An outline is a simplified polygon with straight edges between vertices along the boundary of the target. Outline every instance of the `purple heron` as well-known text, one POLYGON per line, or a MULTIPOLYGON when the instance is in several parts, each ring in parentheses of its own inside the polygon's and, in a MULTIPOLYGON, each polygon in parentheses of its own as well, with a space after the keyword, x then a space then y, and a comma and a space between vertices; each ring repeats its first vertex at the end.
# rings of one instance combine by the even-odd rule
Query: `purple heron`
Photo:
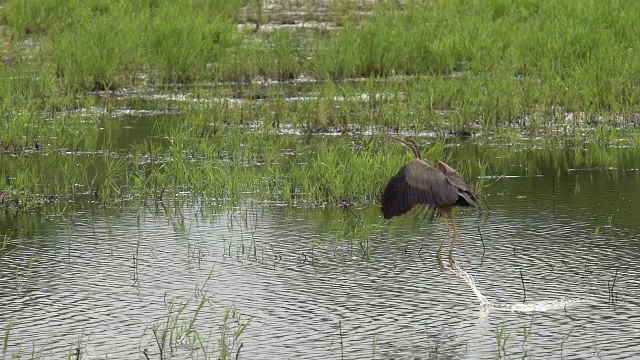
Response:
MULTIPOLYGON (((449 254, 449 263, 451 267, 455 267, 455 260, 452 255, 453 247, 457 237, 457 228, 453 220, 452 213, 453 206, 469 206, 478 207, 479 202, 472 190, 462 178, 458 176, 455 170, 442 161, 438 161, 435 168, 431 166, 422 159, 419 149, 414 141, 393 136, 385 135, 386 138, 396 141, 410 149, 416 157, 402 167, 397 174, 390 179, 382 195, 382 211, 385 218, 390 218, 404 214, 419 205, 427 205, 435 207, 437 216, 443 217, 447 225, 447 234, 445 241, 453 231, 449 254)), ((440 246, 437 253, 439 266, 443 269, 441 250, 444 240, 440 246)))

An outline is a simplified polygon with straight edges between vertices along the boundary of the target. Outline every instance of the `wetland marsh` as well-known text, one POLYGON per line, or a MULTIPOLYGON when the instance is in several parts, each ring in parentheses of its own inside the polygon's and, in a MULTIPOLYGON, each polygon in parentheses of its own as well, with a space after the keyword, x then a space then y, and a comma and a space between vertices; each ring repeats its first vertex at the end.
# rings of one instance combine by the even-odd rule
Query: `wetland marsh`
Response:
POLYGON ((151 1, 132 4, 100 1, 72 2, 11 0, 0 7, 0 324, 3 358, 251 359, 474 358, 628 358, 640 352, 634 335, 638 330, 639 304, 640 178, 639 123, 640 39, 635 36, 640 12, 635 2, 561 1, 434 1, 419 3, 352 1, 151 1), (446 233, 446 225, 422 211, 389 221, 380 214, 379 197, 386 182, 412 155, 382 138, 385 133, 415 138, 428 161, 446 160, 483 195, 484 209, 456 212, 462 240, 455 251, 462 269, 475 279, 475 290, 458 274, 438 269, 435 253, 446 233))

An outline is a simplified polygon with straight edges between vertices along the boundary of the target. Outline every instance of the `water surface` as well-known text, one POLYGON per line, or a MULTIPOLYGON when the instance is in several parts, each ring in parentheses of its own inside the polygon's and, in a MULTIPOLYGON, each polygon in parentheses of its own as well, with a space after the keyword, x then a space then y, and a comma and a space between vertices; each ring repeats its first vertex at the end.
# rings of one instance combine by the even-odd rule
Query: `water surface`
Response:
MULTIPOLYGON (((639 330, 640 307, 634 295, 640 288, 638 272, 640 229, 634 220, 639 214, 628 200, 638 197, 637 175, 631 170, 612 177, 606 169, 587 172, 566 171, 550 186, 550 177, 506 177, 491 183, 484 191, 490 211, 458 213, 461 241, 456 250, 459 267, 474 277, 478 289, 492 305, 484 308, 468 284, 450 271, 440 272, 434 255, 447 229, 438 218, 432 224, 419 213, 390 221, 382 220, 375 205, 351 209, 363 220, 359 221, 346 209, 306 209, 268 205, 243 207, 224 213, 210 213, 205 205, 184 208, 140 207, 126 208, 114 216, 97 209, 80 211, 64 216, 33 215, 41 227, 2 255, 0 266, 0 324, 12 324, 10 349, 24 353, 33 346, 48 358, 58 358, 80 344, 86 358, 144 358, 142 350, 157 354, 150 327, 167 316, 170 301, 189 303, 185 318, 189 319, 202 295, 211 300, 197 318, 198 331, 208 335, 209 349, 216 349, 224 311, 233 305, 251 325, 241 338, 240 358, 350 358, 493 358, 499 353, 530 358, 576 357, 629 358, 640 351, 634 335, 639 330), (506 340, 499 351, 496 338, 499 331, 506 340), (530 328, 526 342, 523 328, 530 328)), ((177 349, 175 358, 204 358, 204 353, 177 349)), ((12 214, 4 213, 2 228, 13 231, 12 214)))

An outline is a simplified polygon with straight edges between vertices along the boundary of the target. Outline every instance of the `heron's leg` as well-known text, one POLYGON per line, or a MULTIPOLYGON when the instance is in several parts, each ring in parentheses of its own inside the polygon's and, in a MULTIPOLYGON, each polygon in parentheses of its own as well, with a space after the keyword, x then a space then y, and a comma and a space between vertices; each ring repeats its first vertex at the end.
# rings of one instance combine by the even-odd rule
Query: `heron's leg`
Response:
POLYGON ((451 268, 453 268, 457 267, 457 265, 454 257, 453 256, 453 250, 455 242, 457 239, 457 228, 453 220, 451 209, 447 212, 447 218, 448 216, 450 222, 453 229, 453 237, 450 244, 449 257, 449 263, 451 268))
POLYGON ((446 216, 444 220, 447 226, 447 231, 446 236, 441 243, 438 249, 438 253, 440 253, 441 249, 444 244, 445 241, 450 238, 451 232, 451 223, 447 220, 446 216))
POLYGON ((452 223, 450 223, 450 219, 446 216, 445 215, 444 220, 447 225, 447 232, 446 236, 441 243, 437 251, 437 256, 438 264, 442 272, 443 270, 444 272, 444 263, 442 257, 441 249, 445 242, 450 237, 452 229, 452 223))

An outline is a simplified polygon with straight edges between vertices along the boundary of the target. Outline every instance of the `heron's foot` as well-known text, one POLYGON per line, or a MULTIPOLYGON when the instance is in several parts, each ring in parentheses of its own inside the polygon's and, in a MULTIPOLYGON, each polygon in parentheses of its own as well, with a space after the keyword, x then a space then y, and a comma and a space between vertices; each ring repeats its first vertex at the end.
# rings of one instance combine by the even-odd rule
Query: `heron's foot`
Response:
POLYGON ((449 255, 449 265, 452 270, 458 268, 458 266, 457 262, 451 253, 449 255))

